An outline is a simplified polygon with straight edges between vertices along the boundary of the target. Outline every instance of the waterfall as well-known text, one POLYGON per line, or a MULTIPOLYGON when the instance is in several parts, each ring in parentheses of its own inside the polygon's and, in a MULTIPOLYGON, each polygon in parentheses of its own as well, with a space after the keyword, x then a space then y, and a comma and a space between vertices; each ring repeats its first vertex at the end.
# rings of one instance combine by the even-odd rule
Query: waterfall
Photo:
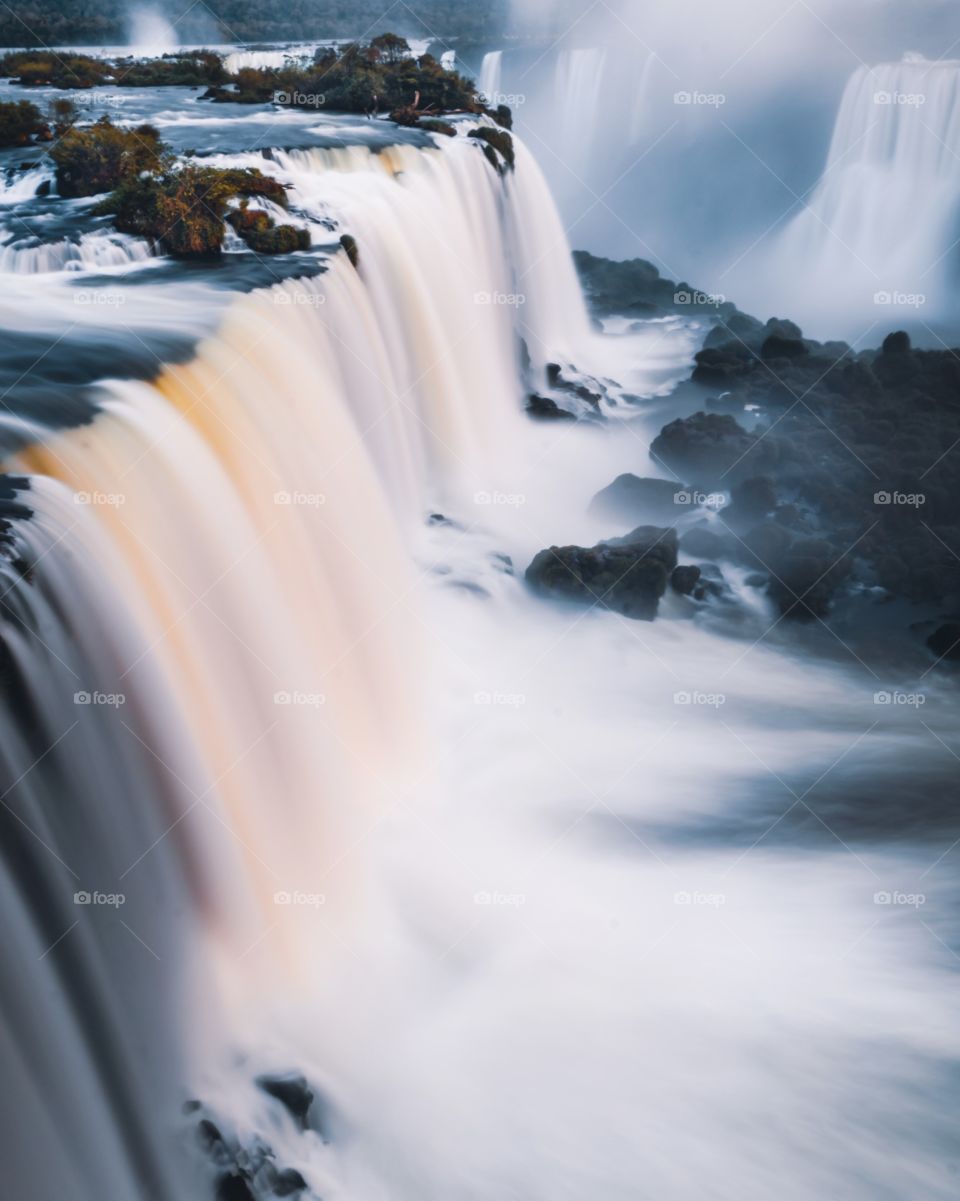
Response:
POLYGON ((485 54, 482 61, 478 87, 480 94, 485 98, 487 103, 493 105, 497 103, 496 99, 501 93, 503 51, 493 51, 485 54))
POLYGON ((884 317, 892 306, 904 313, 927 314, 949 302, 957 267, 952 251, 960 230, 960 161, 955 150, 960 144, 960 62, 927 62, 912 55, 898 63, 856 70, 842 97, 824 174, 806 207, 787 227, 776 249, 776 268, 799 276, 810 303, 884 317))
POLYGON ((41 166, 19 171, 9 171, 0 178, 0 205, 15 205, 34 198, 41 184, 52 183, 54 178, 52 170, 45 166, 41 166))
POLYGON ((140 54, 158 55, 174 50, 179 46, 180 40, 174 25, 157 8, 150 6, 135 6, 128 14, 130 28, 129 37, 129 47, 140 54))
POLYGON ((0 699, 3 852, 0 856, 0 887, 5 915, 0 934, 4 966, 0 1063, 18 1102, 8 1116, 4 1176, 13 1195, 47 1197, 69 1193, 120 1201, 147 1194, 161 1201, 179 1201, 187 1194, 167 1122, 154 1119, 158 1103, 172 1119, 179 1105, 185 1068, 179 1018, 194 940, 186 915, 204 905, 208 866, 186 854, 179 823, 186 815, 180 780, 201 796, 209 787, 191 753, 191 741, 174 699, 128 614, 126 581, 89 509, 76 505, 66 489, 48 479, 36 479, 33 491, 19 495, 35 515, 19 526, 14 561, 5 553, 0 570, 4 688, 0 699))
POLYGON ((233 76, 242 69, 250 68, 260 70, 277 69, 309 59, 313 47, 304 47, 300 52, 277 50, 257 50, 235 51, 225 55, 223 61, 225 70, 233 76))
POLYGON ((561 51, 557 59, 555 75, 555 101, 557 113, 558 145, 563 155, 571 161, 577 169, 582 169, 587 162, 597 133, 600 111, 600 99, 607 59, 606 51, 596 48, 579 48, 561 51))
POLYGON ((14 241, 0 248, 0 273, 25 274, 44 274, 65 271, 98 271, 114 268, 128 268, 135 264, 149 262, 153 257, 149 243, 143 239, 113 232, 82 235, 78 240, 64 239, 53 242, 42 242, 35 239, 14 241))

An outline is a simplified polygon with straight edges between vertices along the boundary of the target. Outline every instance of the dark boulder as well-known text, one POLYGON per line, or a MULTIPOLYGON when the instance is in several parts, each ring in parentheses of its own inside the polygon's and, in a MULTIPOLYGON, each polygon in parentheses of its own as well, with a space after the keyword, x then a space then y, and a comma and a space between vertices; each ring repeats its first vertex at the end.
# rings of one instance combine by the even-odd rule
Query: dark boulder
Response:
POLYGON ((684 485, 661 479, 639 477, 631 473, 626 473, 619 476, 608 486, 595 495, 590 505, 590 512, 601 518, 620 521, 632 527, 642 522, 669 523, 690 509, 677 500, 678 495, 685 496, 690 494, 684 485))
POLYGON ((953 621, 943 624, 927 639, 926 644, 937 658, 953 662, 960 662, 960 622, 953 621))
POLYGON ((687 554, 706 559, 725 559, 736 561, 740 558, 740 546, 736 538, 721 527, 713 526, 704 522, 685 532, 680 541, 683 551, 687 554))
POLYGON ((904 331, 897 331, 887 335, 882 344, 882 353, 887 354, 902 354, 911 351, 911 341, 908 333, 904 331))
POLYGON ((809 354, 808 348, 801 340, 788 338, 773 333, 765 339, 760 350, 761 358, 766 361, 777 359, 793 359, 809 354))
POLYGON ((768 592, 783 615, 794 619, 805 620, 821 618, 826 614, 838 589, 849 574, 850 566, 845 557, 838 558, 835 548, 826 540, 801 537, 772 556, 768 565, 771 571, 768 592))
POLYGON ((526 571, 527 584, 539 595, 590 606, 598 605, 637 620, 653 620, 673 570, 677 566, 678 542, 676 530, 643 525, 624 537, 602 542, 591 548, 573 546, 555 547, 539 552, 526 571))
POLYGON ((731 493, 731 503, 721 510, 722 519, 731 529, 738 530, 746 529, 762 520, 777 507, 777 495, 773 483, 768 477, 758 476, 744 480, 733 486, 731 493))
POLYGON ((682 565, 676 567, 671 574, 670 583, 673 590, 679 594, 687 596, 692 594, 701 576, 701 568, 693 565, 682 565))
POLYGON ((749 349, 739 344, 729 344, 716 348, 709 348, 702 350, 695 355, 695 367, 691 376, 692 382, 709 387, 727 388, 753 373, 756 361, 749 349))
POLYGON ((300 1172, 295 1169, 288 1169, 280 1170, 273 1183, 273 1192, 280 1197, 292 1196, 306 1189, 308 1184, 300 1172))
POLYGON ((699 412, 690 417, 677 419, 664 427, 651 446, 651 456, 677 473, 692 478, 703 487, 722 487, 771 470, 780 459, 776 439, 746 432, 730 414, 699 412))
POLYGON ((526 411, 532 417, 539 420, 577 420, 576 415, 568 410, 561 407, 551 398, 532 393, 528 397, 526 411))
POLYGON ((307 1124, 307 1116, 314 1098, 314 1093, 303 1076, 296 1073, 273 1075, 262 1075, 256 1078, 256 1083, 261 1090, 278 1100, 305 1129, 307 1124))
POLYGON ((231 1172, 220 1177, 216 1187, 216 1201, 256 1201, 256 1196, 246 1178, 238 1173, 231 1172))

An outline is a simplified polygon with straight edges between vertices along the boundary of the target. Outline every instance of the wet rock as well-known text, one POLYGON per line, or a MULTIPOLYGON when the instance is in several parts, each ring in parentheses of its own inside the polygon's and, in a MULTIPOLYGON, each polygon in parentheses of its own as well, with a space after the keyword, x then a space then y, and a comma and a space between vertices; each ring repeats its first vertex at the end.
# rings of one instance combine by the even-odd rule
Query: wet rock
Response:
POLYGON ((694 565, 679 565, 673 571, 670 578, 670 584, 673 590, 681 595, 688 596, 692 594, 701 576, 701 568, 694 565))
POLYGON ((896 331, 886 336, 882 344, 882 353, 887 354, 905 354, 911 350, 911 341, 908 333, 904 331, 896 331))
POLYGON ((527 402, 526 411, 532 417, 539 420, 554 420, 573 421, 577 420, 576 415, 568 410, 561 407, 553 399, 536 394, 529 394, 527 402))
POLYGON ((295 1169, 285 1169, 278 1172, 273 1184, 273 1192, 280 1197, 292 1196, 306 1189, 307 1184, 301 1173, 295 1169))
POLYGON ((746 432, 730 414, 699 412, 690 417, 677 419, 664 427, 651 446, 651 456, 678 474, 686 475, 705 487, 723 487, 758 474, 766 474, 776 466, 779 458, 778 442, 771 436, 766 437, 746 432))
POLYGON ((849 563, 842 557, 838 563, 836 549, 823 539, 803 538, 795 541, 772 556, 770 581, 768 587, 769 594, 785 617, 802 620, 821 618, 826 615, 838 589, 849 573, 849 563))
POLYGON ((339 240, 342 248, 346 254, 351 264, 355 269, 359 267, 359 248, 356 240, 351 234, 342 234, 339 240))
POLYGON ((303 1076, 295 1073, 274 1075, 262 1075, 256 1078, 256 1084, 260 1089, 280 1102, 304 1129, 307 1125, 307 1117, 314 1098, 314 1093, 303 1076))
POLYGON ((942 625, 926 640, 926 644, 936 657, 951 662, 960 662, 960 622, 954 621, 942 625))
POLYGON ((610 485, 598 492, 590 503, 589 510, 595 516, 623 522, 633 527, 641 522, 668 523, 676 519, 687 510, 675 499, 679 493, 689 495, 689 490, 684 485, 661 479, 639 477, 631 473, 626 473, 617 477, 610 485))
POLYGON ((219 1178, 216 1188, 216 1201, 258 1201, 247 1180, 243 1175, 236 1173, 228 1173, 219 1178))
POLYGON ((748 528, 766 517, 777 508, 777 494, 773 482, 767 477, 759 476, 744 480, 734 486, 731 492, 731 503, 721 511, 722 520, 732 529, 739 530, 748 528))
POLYGON ((632 619, 653 620, 656 616, 660 600, 665 593, 671 573, 677 565, 678 543, 676 530, 643 525, 624 537, 602 542, 591 548, 572 546, 551 548, 540 552, 527 569, 526 580, 531 589, 540 595, 580 604, 605 607, 632 619))
POLYGON ((761 358, 765 360, 786 359, 798 358, 810 353, 807 347, 799 338, 789 338, 774 334, 767 337, 763 343, 760 352, 761 358))
POLYGON ((679 543, 685 553, 699 558, 712 559, 727 559, 735 561, 739 558, 737 540, 721 528, 711 528, 705 523, 693 528, 684 533, 679 543))
POLYGON ((691 377, 692 381, 707 387, 727 388, 754 372, 756 360, 749 349, 739 344, 727 344, 720 347, 701 350, 695 356, 695 367, 691 377))
POLYGON ((706 601, 712 599, 732 599, 733 595, 720 569, 714 564, 702 564, 700 568, 701 574, 692 592, 693 598, 698 601, 706 601))

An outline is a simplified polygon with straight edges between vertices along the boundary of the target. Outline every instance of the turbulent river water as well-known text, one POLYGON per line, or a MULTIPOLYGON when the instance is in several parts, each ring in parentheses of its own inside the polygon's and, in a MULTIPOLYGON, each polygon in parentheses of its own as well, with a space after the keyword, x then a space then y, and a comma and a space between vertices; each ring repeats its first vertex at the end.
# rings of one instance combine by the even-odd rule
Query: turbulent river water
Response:
MULTIPOLYGON (((4 1134, 10 1197, 169 1201, 209 1197, 218 1168, 197 1149, 191 1099, 247 1148, 261 1140, 324 1201, 553 1201, 599 1195, 612 1201, 908 1201, 956 1196, 956 835, 949 799, 957 705, 936 671, 906 679, 850 651, 835 631, 790 632, 732 566, 733 603, 697 611, 674 598, 653 624, 547 604, 526 591, 522 573, 538 549, 623 534, 587 511, 592 496, 621 472, 663 475, 647 454, 706 330, 694 319, 591 323, 548 185, 521 141, 516 171, 500 178, 473 140, 404 133, 385 123, 201 103, 193 91, 104 92, 97 102, 121 121, 151 120, 175 149, 260 168, 289 184, 291 219, 311 230, 309 253, 260 261, 236 244, 215 267, 172 264, 90 216, 91 203, 36 193, 52 173, 14 152, 0 197, 0 367, 6 471, 25 482, 4 502, 15 542, 3 569, 2 826, 3 1073, 16 1100, 4 1134), (521 339, 534 374, 556 361, 609 381, 609 422, 534 424, 524 415, 521 339), (261 1072, 305 1073, 323 1118, 306 1131, 254 1082, 261 1072), (357 269, 338 247, 342 232, 357 238, 357 269)), ((595 70, 587 57, 564 67, 569 82, 595 70)))

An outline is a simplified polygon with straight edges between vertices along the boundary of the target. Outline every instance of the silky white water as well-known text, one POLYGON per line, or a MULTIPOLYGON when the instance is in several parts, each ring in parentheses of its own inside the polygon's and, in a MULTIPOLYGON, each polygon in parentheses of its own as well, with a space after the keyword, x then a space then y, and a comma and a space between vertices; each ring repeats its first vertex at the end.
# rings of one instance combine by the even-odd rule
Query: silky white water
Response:
MULTIPOLYGON (((174 1127, 177 1083, 247 1141, 260 1135, 328 1201, 645 1198, 658 1201, 952 1198, 955 1187, 950 1074, 959 1049, 950 996, 953 887, 945 845, 925 836, 898 844, 869 829, 865 818, 907 782, 901 762, 947 776, 953 761, 910 710, 876 710, 878 679, 847 656, 817 667, 797 657, 764 601, 743 608, 738 625, 667 602, 655 624, 549 605, 526 592, 521 572, 540 548, 623 533, 587 513, 591 497, 622 471, 658 474, 647 453, 663 414, 617 424, 532 424, 523 415, 522 338, 536 374, 555 361, 609 377, 640 397, 660 397, 687 372, 703 331, 687 320, 647 322, 639 333, 602 336, 590 328, 562 224, 537 166, 519 141, 516 173, 502 179, 463 135, 433 148, 294 150, 230 157, 290 181, 293 211, 331 251, 341 230, 356 237, 357 269, 337 250, 324 275, 219 300, 178 283, 177 303, 203 338, 193 354, 146 382, 105 380, 93 423, 56 434, 37 429, 9 465, 36 478, 37 570, 61 611, 80 598, 68 641, 101 670, 104 691, 128 690, 141 721, 96 710, 106 760, 118 744, 148 764, 162 800, 92 789, 91 815, 123 813, 121 844, 89 838, 156 926, 173 979, 151 977, 171 1074, 156 1091, 156 1129, 174 1127), (331 1142, 303 1131, 252 1083, 257 1071, 304 1070, 331 1110, 331 1142), (924 895, 923 909, 875 903, 894 891, 924 895), (158 892, 140 872, 175 878, 158 892), (59 546, 75 573, 59 577, 59 546)), ((89 1134, 63 1150, 75 1190, 107 1198, 208 1196, 207 1180, 148 1186, 136 1167, 162 1147, 134 1081, 135 1145, 110 1133, 109 1072, 94 1066, 89 1134)), ((23 329, 27 299, 58 329, 73 303, 63 278, 13 275, 2 324, 23 329)), ((85 315, 88 328, 176 323, 169 296, 149 281, 128 308, 85 315)), ((929 679, 924 721, 948 734, 955 702, 929 679)), ((65 1125, 88 1077, 78 1074, 65 1101, 46 1101, 50 1126, 65 1125)), ((135 980, 144 948, 130 939, 107 978, 135 980)), ((52 1169, 43 1187, 63 1191, 65 1174, 52 1169)), ((13 1178, 39 1170, 24 1152, 13 1178)), ((83 1030, 62 1054, 81 1055, 83 1030)))
POLYGON ((814 311, 821 326, 842 312, 848 330, 852 320, 935 320, 953 307, 956 282, 953 254, 960 229, 960 162, 954 148, 960 143, 960 63, 949 61, 930 62, 914 55, 899 63, 857 69, 844 92, 823 177, 802 212, 795 217, 775 248, 772 269, 790 273, 798 292, 798 317, 814 311))

